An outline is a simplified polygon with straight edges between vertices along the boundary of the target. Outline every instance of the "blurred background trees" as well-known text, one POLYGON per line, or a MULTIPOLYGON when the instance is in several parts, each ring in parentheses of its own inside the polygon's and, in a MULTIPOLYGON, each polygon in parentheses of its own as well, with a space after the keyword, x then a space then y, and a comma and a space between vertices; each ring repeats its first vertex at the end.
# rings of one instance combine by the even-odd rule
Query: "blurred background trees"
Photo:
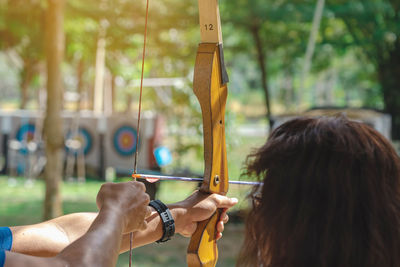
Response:
MULTIPOLYGON (((398 139, 400 134, 398 85, 399 60, 399 3, 394 0, 343 1, 339 0, 328 1, 325 6, 310 72, 300 93, 300 80, 316 2, 311 0, 251 1, 221 1, 221 14, 223 21, 226 56, 232 80, 231 99, 245 105, 246 97, 264 94, 264 100, 256 110, 249 110, 257 117, 262 113, 279 114, 285 111, 298 111, 314 106, 326 105, 341 106, 366 106, 385 110, 393 116, 393 138, 398 139)), ((117 0, 87 1, 67 0, 65 10, 65 57, 63 68, 65 90, 81 92, 86 98, 86 109, 92 106, 95 61, 99 35, 103 34, 106 41, 106 65, 115 87, 115 109, 122 110, 127 107, 124 98, 136 99, 132 81, 138 78, 144 23, 144 2, 117 0)), ((20 92, 17 99, 2 98, 2 105, 15 100, 21 108, 33 107, 37 89, 45 86, 44 72, 45 46, 44 38, 46 1, 40 0, 3 0, 0 4, 0 47, 3 52, 3 66, 16 70, 18 84, 3 90, 20 92)), ((190 80, 193 67, 195 48, 198 42, 197 2, 171 0, 163 1, 155 0, 150 2, 148 51, 145 77, 186 77, 190 80)), ((162 102, 149 88, 149 108, 155 101, 162 102)))
POLYGON ((353 46, 358 49, 357 53, 365 63, 373 65, 374 69, 374 77, 379 86, 379 95, 383 98, 384 110, 392 115, 392 138, 396 139, 400 139, 400 79, 399 75, 400 71, 400 2, 395 0, 379 1, 332 1, 328 8, 330 12, 338 18, 345 28, 348 36, 346 40, 337 35, 327 36, 328 42, 337 43, 338 39, 341 45, 353 46))

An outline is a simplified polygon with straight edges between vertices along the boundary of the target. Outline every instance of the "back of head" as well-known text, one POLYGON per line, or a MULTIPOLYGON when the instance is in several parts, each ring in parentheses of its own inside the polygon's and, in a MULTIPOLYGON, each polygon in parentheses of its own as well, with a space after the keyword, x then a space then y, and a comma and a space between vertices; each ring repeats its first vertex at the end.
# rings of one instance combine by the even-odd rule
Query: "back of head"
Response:
POLYGON ((388 141, 375 130, 364 124, 348 120, 344 117, 316 118, 300 118, 285 123, 272 132, 267 143, 248 158, 248 174, 258 176, 264 182, 259 195, 247 221, 246 239, 239 260, 239 266, 271 266, 276 267, 297 266, 316 266, 320 267, 341 266, 400 266, 400 165, 398 156, 388 141))

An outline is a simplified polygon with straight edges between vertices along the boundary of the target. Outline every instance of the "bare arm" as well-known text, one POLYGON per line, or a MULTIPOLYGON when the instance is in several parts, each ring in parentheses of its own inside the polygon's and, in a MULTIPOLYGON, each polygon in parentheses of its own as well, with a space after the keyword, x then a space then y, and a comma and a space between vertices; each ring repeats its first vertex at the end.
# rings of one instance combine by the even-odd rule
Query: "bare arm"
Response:
POLYGON ((12 252, 44 257, 49 257, 54 256, 61 252, 62 250, 87 232, 90 226, 94 221, 98 213, 75 213, 56 218, 48 221, 37 224, 24 226, 11 227, 11 229, 13 236, 12 252))
POLYGON ((13 246, 13 252, 6 252, 5 267, 24 266, 114 266, 116 262, 122 238, 122 233, 132 231, 143 230, 147 227, 147 223, 144 218, 149 215, 150 211, 147 206, 149 199, 148 195, 144 193, 144 185, 134 182, 114 184, 108 184, 102 187, 98 195, 97 201, 100 211, 93 221, 93 214, 81 214, 61 217, 59 220, 56 219, 35 227, 27 227, 13 228, 13 231, 16 235, 16 247, 13 246), (32 251, 39 251, 39 254, 50 256, 62 248, 65 247, 57 256, 48 258, 26 255, 17 252, 23 251, 33 255, 32 251), (81 224, 82 228, 73 225, 73 220, 74 216, 84 216, 86 221, 81 224), (39 241, 28 240, 24 232, 33 237, 38 237, 39 241), (54 235, 53 241, 46 241, 46 237, 52 236, 51 231, 54 235), (44 237, 40 236, 49 227, 50 234, 46 233, 44 237), (77 240, 65 248, 71 242, 69 238, 77 240), (22 241, 28 241, 29 245, 23 245, 22 241), (36 243, 39 247, 39 249, 34 248, 36 243), (49 248, 54 244, 54 249, 49 248), (45 244, 40 244, 42 240, 45 244), (90 227, 87 229, 88 223, 90 227), (82 236, 81 232, 85 232, 82 236), (80 238, 76 239, 80 234, 80 238))
MULTIPOLYGON (((34 225, 11 227, 13 234, 13 242, 12 251, 29 255, 45 257, 51 257, 56 255, 66 247, 86 233, 96 217, 98 213, 75 213, 34 225)), ((214 213, 216 208, 229 208, 236 204, 237 200, 223 197, 216 195, 205 195, 197 192, 185 200, 168 206, 175 221, 176 228, 176 232, 184 236, 190 236, 196 228, 197 222, 206 219, 214 213)), ((162 235, 162 225, 161 220, 157 212, 153 210, 151 214, 147 219, 147 226, 146 230, 134 233, 133 247, 139 247, 156 241, 160 239, 162 235)), ((129 249, 129 233, 125 233, 122 238, 119 254, 129 249)), ((218 232, 223 232, 223 222, 227 222, 228 218, 225 214, 218 226, 218 232)))
MULTIPOLYGON (((10 252, 6 252, 6 262, 5 267, 24 266, 109 266, 113 266, 116 262, 120 244, 123 225, 122 221, 116 212, 109 211, 101 211, 93 222, 86 234, 85 234, 63 250, 56 256, 52 258, 48 258, 28 256, 23 254, 10 252)), ((45 246, 42 246, 42 252, 45 252, 45 246)), ((61 242, 54 242, 59 246, 61 242)), ((40 238, 41 239, 45 240, 45 236, 40 238)), ((51 244, 53 242, 47 242, 47 244, 51 244)), ((36 243, 40 246, 42 244, 36 243)), ((52 250, 55 251, 59 248, 52 250)))

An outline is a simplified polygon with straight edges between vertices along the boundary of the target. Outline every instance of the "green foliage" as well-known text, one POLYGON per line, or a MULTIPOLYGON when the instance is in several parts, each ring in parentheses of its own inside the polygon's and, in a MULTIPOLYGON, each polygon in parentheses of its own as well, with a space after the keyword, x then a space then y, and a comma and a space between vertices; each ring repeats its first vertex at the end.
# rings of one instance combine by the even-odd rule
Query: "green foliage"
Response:
MULTIPOLYGON (((379 1, 375 0, 363 1, 352 1, 335 0, 327 2, 324 10, 311 67, 311 72, 306 79, 306 103, 301 103, 303 107, 312 106, 319 103, 333 105, 366 106, 383 109, 384 82, 378 76, 383 63, 392 58, 391 65, 395 64, 394 60, 399 42, 399 4, 395 1, 379 1), (320 83, 330 83, 322 80, 329 75, 335 75, 333 91, 334 98, 318 97, 315 91, 320 83)), ((221 1, 221 11, 224 22, 225 40, 226 54, 238 82, 231 85, 235 92, 245 92, 250 89, 261 90, 260 69, 257 65, 257 52, 252 34, 257 30, 261 37, 267 66, 269 89, 272 96, 272 106, 275 113, 283 112, 281 106, 284 105, 286 112, 297 105, 299 82, 301 78, 306 48, 316 1, 303 0, 263 1, 254 0, 250 1, 221 1)))
POLYGON ((14 0, 12 1, 4 1, 0 2, 0 49, 7 52, 12 51, 16 52, 20 58, 20 62, 15 66, 18 70, 20 78, 21 96, 22 108, 26 104, 25 101, 28 96, 29 92, 23 91, 30 87, 35 90, 41 85, 32 81, 38 81, 37 77, 40 67, 40 63, 44 58, 44 16, 45 14, 43 1, 34 1, 14 0))
MULTIPOLYGON (((257 28, 261 35, 263 48, 266 52, 268 72, 274 102, 279 106, 283 99, 286 105, 295 105, 296 87, 292 88, 291 99, 285 96, 286 89, 281 86, 283 79, 289 75, 296 82, 299 78, 316 1, 302 0, 265 1, 253 0, 251 1, 221 1, 221 17, 223 21, 226 61, 232 77, 238 82, 230 83, 231 93, 241 96, 240 92, 260 89, 261 85, 252 31, 257 28)), ((118 94, 123 99, 128 95, 136 95, 137 88, 131 87, 131 81, 140 78, 140 62, 144 25, 145 1, 104 0, 100 1, 89 0, 85 1, 67 0, 65 23, 66 37, 66 60, 71 66, 77 65, 80 60, 84 61, 85 69, 84 73, 85 87, 93 87, 93 72, 97 42, 101 29, 105 29, 107 44, 107 66, 111 73, 119 78, 118 94)), ((334 64, 333 59, 348 58, 347 54, 354 54, 351 65, 361 70, 367 59, 358 56, 362 54, 374 62, 390 55, 389 51, 395 46, 400 27, 398 21, 398 6, 395 1, 350 1, 335 0, 327 3, 324 13, 312 67, 312 75, 331 69, 334 64), (357 51, 354 46, 362 48, 357 51)), ((172 0, 164 1, 155 0, 150 3, 145 77, 190 77, 194 61, 194 53, 199 37, 197 21, 197 5, 193 2, 172 0)), ((1 1, 0 8, 0 48, 5 49, 16 49, 23 60, 37 63, 43 60, 44 20, 45 1, 17 1, 1 1)), ((376 85, 374 85, 366 90, 372 94, 364 99, 376 99, 376 85)), ((149 93, 150 101, 157 101, 157 94, 149 93)), ((172 100, 178 102, 183 98, 178 97, 172 100)), ((361 84, 352 85, 363 89, 361 84)), ((354 77, 356 83, 361 80, 354 77)), ((70 91, 76 88, 65 88, 70 91)), ((33 83, 36 87, 41 84, 33 83)))

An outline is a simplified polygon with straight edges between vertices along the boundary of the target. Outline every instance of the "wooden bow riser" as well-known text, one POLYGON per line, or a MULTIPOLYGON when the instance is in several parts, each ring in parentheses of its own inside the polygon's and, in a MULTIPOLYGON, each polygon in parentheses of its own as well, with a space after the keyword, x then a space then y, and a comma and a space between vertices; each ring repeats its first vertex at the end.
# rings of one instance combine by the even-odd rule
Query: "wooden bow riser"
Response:
MULTIPOLYGON (((201 41, 198 48, 195 65, 193 85, 194 92, 198 99, 201 107, 203 120, 204 152, 204 160, 205 164, 204 177, 200 190, 206 193, 214 193, 226 195, 228 188, 228 175, 225 136, 225 108, 227 97, 227 87, 228 77, 224 65, 222 43, 222 36, 218 3, 218 0, 198 0, 199 10, 201 41)), ((216 241, 216 226, 221 216, 222 210, 217 210, 212 217, 198 224, 197 228, 190 241, 187 253, 187 262, 189 267, 214 267, 218 259, 218 251, 216 241)))
POLYGON ((225 108, 227 96, 227 85, 222 83, 221 76, 222 78, 219 49, 219 45, 211 43, 201 43, 198 48, 194 75, 193 90, 199 101, 201 107, 203 120, 204 156, 205 167, 204 174, 204 180, 200 190, 209 193, 216 193, 226 195, 228 188, 228 175, 226 151, 225 136, 225 108))

